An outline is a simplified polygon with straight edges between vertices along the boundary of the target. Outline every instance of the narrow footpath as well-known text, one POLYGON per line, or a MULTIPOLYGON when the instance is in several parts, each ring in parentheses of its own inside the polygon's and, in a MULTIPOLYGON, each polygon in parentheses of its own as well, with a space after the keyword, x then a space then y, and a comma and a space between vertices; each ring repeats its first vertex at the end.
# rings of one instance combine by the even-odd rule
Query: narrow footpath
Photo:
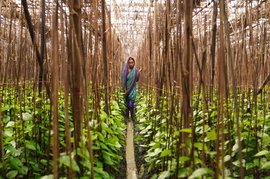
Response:
POLYGON ((126 153, 127 171, 127 179, 137 179, 137 175, 136 174, 137 172, 135 159, 134 152, 134 145, 133 140, 134 130, 134 126, 132 121, 129 121, 127 126, 127 130, 126 147, 126 153))

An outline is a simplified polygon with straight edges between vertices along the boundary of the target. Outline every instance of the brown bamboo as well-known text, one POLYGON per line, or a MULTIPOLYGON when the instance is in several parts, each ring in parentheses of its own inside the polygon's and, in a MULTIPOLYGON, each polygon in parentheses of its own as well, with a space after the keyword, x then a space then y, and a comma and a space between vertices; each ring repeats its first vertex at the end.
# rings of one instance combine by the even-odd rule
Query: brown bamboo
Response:
POLYGON ((103 79, 103 87, 105 94, 105 111, 108 115, 109 111, 109 109, 108 86, 108 72, 107 55, 107 40, 106 34, 107 36, 106 23, 105 6, 106 6, 105 1, 106 0, 102 0, 101 2, 102 16, 102 45, 103 67, 104 74, 103 79))
POLYGON ((59 152, 58 129, 58 90, 59 82, 58 84, 59 77, 59 73, 58 69, 59 63, 59 56, 58 52, 59 48, 58 43, 58 9, 59 9, 58 5, 58 1, 56 0, 54 3, 54 7, 52 19, 52 28, 53 26, 52 35, 52 47, 53 45, 52 54, 52 67, 51 65, 52 71, 52 95, 53 115, 53 170, 54 178, 58 178, 58 162, 59 152))
MULTIPOLYGON (((69 30, 70 35, 69 40, 70 40, 69 44, 71 48, 71 52, 70 56, 71 62, 71 81, 72 83, 70 87, 71 87, 71 91, 72 115, 74 122, 74 136, 75 150, 79 149, 79 144, 81 140, 82 115, 82 109, 83 111, 82 104, 82 70, 81 72, 82 64, 82 57, 83 59, 82 51, 82 47, 81 34, 82 30, 81 19, 81 12, 80 8, 81 4, 80 1, 76 0, 68 3, 70 3, 70 12, 74 12, 70 17, 70 32, 69 30)), ((76 160, 79 165, 79 157, 77 154, 76 159, 76 160)))
POLYGON ((1 94, 0 101, 0 161, 2 162, 4 158, 4 153, 3 138, 3 129, 2 114, 2 96, 1 94))
MULTIPOLYGON (((184 3, 184 14, 185 12, 184 21, 184 44, 185 42, 184 51, 184 55, 182 67, 182 72, 181 73, 183 77, 182 86, 183 106, 184 126, 185 128, 189 128, 192 123, 193 126, 192 117, 192 97, 191 99, 192 90, 191 92, 192 86, 191 80, 192 73, 192 69, 191 67, 193 63, 192 57, 193 59, 192 50, 192 38, 191 40, 192 34, 192 12, 193 6, 192 2, 185 0, 184 3)), ((185 134, 184 136, 183 140, 187 140, 187 136, 185 134)))

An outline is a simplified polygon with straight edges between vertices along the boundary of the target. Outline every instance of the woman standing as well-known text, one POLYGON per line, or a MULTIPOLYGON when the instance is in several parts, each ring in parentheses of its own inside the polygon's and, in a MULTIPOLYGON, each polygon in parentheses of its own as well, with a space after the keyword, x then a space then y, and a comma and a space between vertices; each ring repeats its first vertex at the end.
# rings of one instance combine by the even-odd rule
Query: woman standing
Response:
POLYGON ((138 70, 135 66, 135 62, 134 58, 130 57, 129 57, 125 65, 124 70, 122 76, 122 86, 125 93, 126 102, 127 110, 127 114, 126 114, 128 119, 130 118, 129 115, 130 112, 131 114, 131 118, 134 122, 135 118, 135 107, 134 105, 136 97, 136 83, 139 79, 141 69, 138 70))

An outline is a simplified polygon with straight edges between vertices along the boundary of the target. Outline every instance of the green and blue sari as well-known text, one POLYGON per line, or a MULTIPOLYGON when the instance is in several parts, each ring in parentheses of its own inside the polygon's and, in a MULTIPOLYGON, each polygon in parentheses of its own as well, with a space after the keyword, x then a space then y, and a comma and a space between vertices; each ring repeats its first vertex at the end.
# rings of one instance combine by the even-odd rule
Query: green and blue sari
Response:
POLYGON ((136 98, 136 83, 138 80, 138 75, 137 77, 138 71, 134 66, 128 74, 128 63, 126 63, 124 69, 122 76, 122 86, 126 91, 126 96, 127 106, 128 108, 132 108, 134 107, 134 103, 136 98))

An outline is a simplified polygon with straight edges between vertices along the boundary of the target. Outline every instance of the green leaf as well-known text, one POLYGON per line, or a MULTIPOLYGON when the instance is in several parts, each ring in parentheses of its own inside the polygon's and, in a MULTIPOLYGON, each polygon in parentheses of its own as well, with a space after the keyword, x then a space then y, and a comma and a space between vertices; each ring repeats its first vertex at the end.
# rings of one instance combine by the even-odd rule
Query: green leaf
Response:
POLYGON ((203 143, 197 142, 198 143, 194 143, 194 147, 198 148, 199 150, 203 150, 203 148, 204 146, 204 150, 207 151, 208 151, 207 145, 203 145, 203 143))
POLYGON ((18 172, 19 171, 13 170, 11 171, 9 171, 6 176, 8 178, 15 178, 17 176, 18 172))
POLYGON ((155 143, 151 148, 153 149, 160 148, 160 143, 155 143))
POLYGON ((99 140, 103 142, 104 142, 104 135, 102 133, 98 132, 97 132, 99 140))
POLYGON ((155 174, 151 176, 151 179, 157 179, 157 174, 155 174))
POLYGON ((187 178, 190 179, 194 179, 194 178, 203 176, 207 174, 211 174, 212 172, 213 171, 207 168, 200 168, 196 170, 195 170, 190 177, 187 178))
POLYGON ((109 165, 112 166, 114 165, 114 163, 111 157, 109 156, 107 152, 103 152, 103 154, 104 162, 109 165))
POLYGON ((35 151, 36 149, 36 147, 33 141, 26 141, 26 147, 27 149, 35 151))
POLYGON ((184 178, 188 176, 188 169, 184 168, 180 168, 178 171, 178 178, 184 178))
POLYGON ((100 119, 103 121, 108 118, 108 116, 106 112, 102 110, 100 112, 100 119))
POLYGON ((180 158, 179 156, 179 160, 183 163, 190 160, 190 158, 185 156, 181 156, 180 158))
POLYGON ((249 170, 255 167, 254 163, 250 163, 252 162, 246 164, 246 170, 249 170))
POLYGON ((48 161, 44 159, 40 159, 42 160, 40 162, 44 165, 46 165, 48 161))
POLYGON ((53 179, 53 175, 52 174, 50 175, 46 175, 40 178, 43 179, 53 179))
POLYGON ((110 178, 109 174, 105 171, 104 172, 103 168, 94 167, 96 168, 94 168, 95 178, 109 179, 110 178))
POLYGON ((8 154, 10 152, 12 156, 15 156, 17 152, 17 151, 14 147, 13 145, 7 145, 5 148, 7 151, 8 154))
POLYGON ((164 157, 170 155, 171 155, 172 152, 170 152, 172 151, 167 149, 163 151, 162 152, 160 156, 160 157, 164 157))
POLYGON ((103 128, 107 133, 112 134, 113 134, 113 131, 109 128, 107 124, 103 122, 101 125, 102 126, 102 130, 103 128))
POLYGON ((60 157, 59 160, 60 165, 62 164, 70 168, 73 168, 71 169, 77 172, 80 172, 80 170, 75 160, 73 159, 69 156, 65 155, 64 155, 60 157))
POLYGON ((270 137, 268 136, 264 136, 262 140, 263 141, 263 145, 267 145, 266 146, 270 144, 270 137))
MULTIPOLYGON (((235 166, 240 167, 240 163, 239 159, 237 160, 233 162, 232 162, 235 166)), ((245 164, 245 160, 243 158, 242 162, 244 166, 245 164)))
POLYGON ((191 133, 192 132, 191 128, 183 128, 185 129, 181 129, 180 132, 191 133))
POLYGON ((234 152, 238 151, 239 145, 238 147, 238 143, 235 143, 232 149, 233 153, 234 152))
POLYGON ((269 151, 265 150, 263 150, 261 151, 256 154, 255 153, 255 157, 257 157, 264 156, 269 154, 269 151))
POLYGON ((5 130, 4 132, 4 136, 5 135, 8 137, 12 137, 13 135, 13 131, 5 130))
POLYGON ((28 170, 29 169, 25 166, 23 166, 19 169, 19 173, 25 175, 27 174, 28 170))
POLYGON ((9 121, 5 127, 7 128, 8 127, 14 127, 15 123, 14 121, 9 121))
POLYGON ((261 169, 265 169, 269 170, 270 168, 270 161, 269 161, 265 163, 264 163, 261 168, 261 169))
POLYGON ((161 148, 158 148, 154 150, 154 151, 147 154, 149 157, 153 157, 159 154, 162 150, 161 148))
POLYGON ((27 121, 32 119, 32 115, 28 113, 22 113, 23 120, 27 121))
POLYGON ((207 138, 210 140, 216 140, 217 136, 216 138, 216 133, 215 129, 213 129, 209 132, 207 132, 207 138))
POLYGON ((21 161, 22 160, 20 160, 17 158, 13 158, 10 160, 10 164, 12 168, 19 170, 23 165, 21 161))
POLYGON ((158 178, 159 179, 164 179, 170 177, 170 171, 165 171, 161 173, 160 174, 158 178))
POLYGON ((225 163, 226 162, 230 160, 231 158, 231 156, 230 155, 226 155, 224 158, 225 163))

